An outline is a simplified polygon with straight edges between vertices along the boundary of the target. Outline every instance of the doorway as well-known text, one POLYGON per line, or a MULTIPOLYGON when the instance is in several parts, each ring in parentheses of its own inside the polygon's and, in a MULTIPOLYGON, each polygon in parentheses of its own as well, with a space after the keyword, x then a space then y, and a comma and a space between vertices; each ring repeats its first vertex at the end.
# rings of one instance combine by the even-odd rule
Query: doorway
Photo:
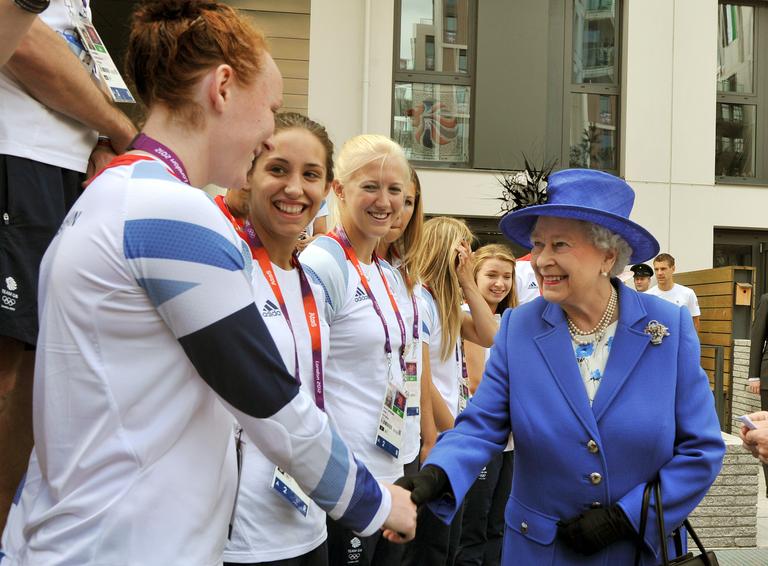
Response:
POLYGON ((755 267, 755 291, 754 296, 758 297, 768 292, 768 230, 726 229, 715 228, 714 233, 713 260, 713 268, 732 266, 755 267))

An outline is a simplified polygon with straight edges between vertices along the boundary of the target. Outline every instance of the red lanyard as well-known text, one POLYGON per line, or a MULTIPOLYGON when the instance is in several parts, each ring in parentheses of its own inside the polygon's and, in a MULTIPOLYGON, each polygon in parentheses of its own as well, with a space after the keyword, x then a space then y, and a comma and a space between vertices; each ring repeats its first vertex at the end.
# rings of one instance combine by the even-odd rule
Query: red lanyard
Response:
MULTIPOLYGON (((318 308, 309 282, 294 253, 292 263, 299 275, 303 306, 306 320, 311 340, 312 354, 312 367, 315 401, 318 408, 324 411, 324 400, 321 333, 318 308)), ((295 379, 301 384, 298 355, 298 345, 293 327, 284 298, 275 274, 267 251, 264 247, 250 222, 246 220, 244 224, 244 231, 253 257, 257 262, 270 286, 293 338, 295 359, 295 379)))
MULTIPOLYGON (((245 242, 250 244, 244 228, 244 220, 235 218, 228 206, 223 195, 217 195, 214 199, 214 201, 218 206, 222 212, 227 218, 235 229, 237 233, 245 242)), ((254 260, 255 256, 253 256, 254 260)))
MULTIPOLYGON (((385 337, 385 351, 388 357, 392 357, 392 349, 388 327, 385 316, 371 289, 350 241, 342 226, 327 234, 336 240, 343 248, 346 256, 356 270, 363 286, 383 326, 385 337)), ((380 275, 399 326, 401 335, 401 344, 399 356, 401 371, 405 373, 405 361, 404 356, 406 337, 405 325, 394 297, 383 273, 379 259, 374 252, 372 259, 380 275)))

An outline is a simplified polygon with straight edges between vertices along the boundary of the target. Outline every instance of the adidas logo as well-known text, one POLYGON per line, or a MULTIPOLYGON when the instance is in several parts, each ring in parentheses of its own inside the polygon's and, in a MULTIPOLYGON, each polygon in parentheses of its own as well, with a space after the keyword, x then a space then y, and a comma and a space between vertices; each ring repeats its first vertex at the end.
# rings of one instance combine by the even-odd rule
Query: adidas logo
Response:
POLYGON ((531 281, 528 286, 528 289, 538 289, 538 286, 536 281, 531 281))
POLYGON ((357 287, 354 300, 356 303, 359 302, 363 301, 368 300, 368 297, 366 293, 361 287, 357 287))
POLYGON ((280 309, 275 303, 270 300, 267 300, 264 305, 261 312, 263 318, 274 317, 279 317, 283 315, 280 309))

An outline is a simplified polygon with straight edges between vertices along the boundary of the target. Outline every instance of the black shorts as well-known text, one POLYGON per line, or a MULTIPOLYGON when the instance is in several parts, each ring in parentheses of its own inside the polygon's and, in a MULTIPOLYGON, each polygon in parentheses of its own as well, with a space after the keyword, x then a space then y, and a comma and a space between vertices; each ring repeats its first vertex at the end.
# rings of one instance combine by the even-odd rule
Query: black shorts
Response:
POLYGON ((82 191, 81 184, 85 178, 84 174, 31 160, 14 156, 0 155, 0 336, 12 337, 30 345, 36 344, 38 331, 37 296, 39 269, 42 257, 68 211, 82 191))

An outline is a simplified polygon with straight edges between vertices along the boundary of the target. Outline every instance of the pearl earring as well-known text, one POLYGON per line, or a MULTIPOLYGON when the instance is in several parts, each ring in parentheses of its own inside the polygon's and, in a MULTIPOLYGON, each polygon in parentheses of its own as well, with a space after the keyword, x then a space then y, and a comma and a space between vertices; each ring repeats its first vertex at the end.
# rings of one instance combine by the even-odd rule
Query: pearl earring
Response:
POLYGON ((608 277, 608 273, 604 271, 600 273, 602 274, 601 275, 604 277, 608 277))

